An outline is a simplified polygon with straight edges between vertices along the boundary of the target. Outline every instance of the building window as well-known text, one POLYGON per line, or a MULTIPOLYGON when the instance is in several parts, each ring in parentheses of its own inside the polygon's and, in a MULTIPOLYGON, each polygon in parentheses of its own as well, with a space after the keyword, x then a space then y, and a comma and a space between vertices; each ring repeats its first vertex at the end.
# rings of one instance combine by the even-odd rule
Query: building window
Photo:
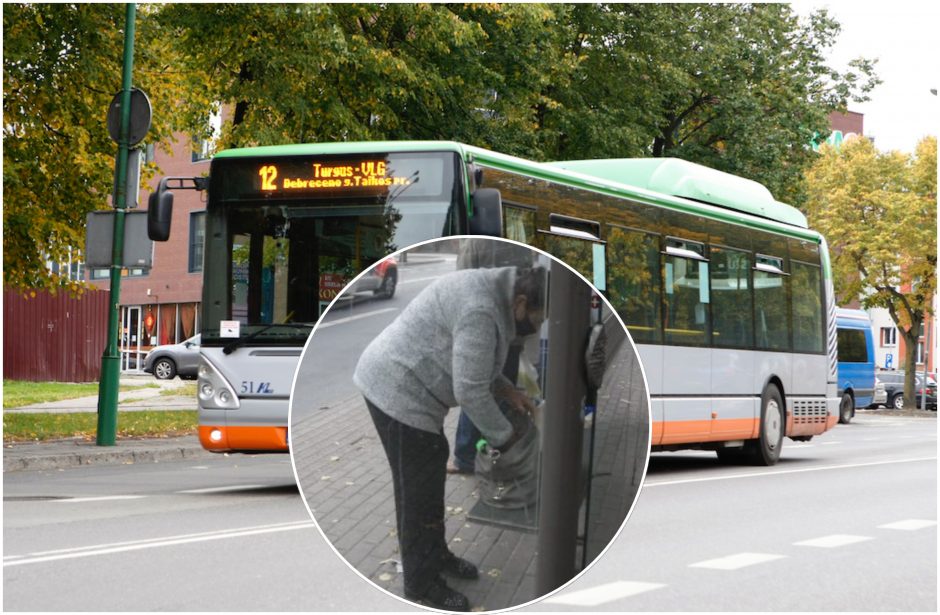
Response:
POLYGON ((897 345, 897 329, 893 327, 882 327, 880 331, 881 346, 886 347, 893 347, 897 345))
POLYGON ((925 347, 924 341, 922 339, 917 342, 917 354, 916 358, 915 363, 920 364, 925 363, 924 346, 925 347))
POLYGON ((205 221, 206 211, 192 213, 190 219, 189 246, 189 272, 201 272, 203 269, 203 260, 205 240, 205 221))
MULTIPOLYGON (((90 270, 90 278, 93 280, 101 280, 110 279, 110 269, 106 268, 95 268, 90 270)), ((123 268, 121 273, 122 277, 143 277, 148 275, 149 270, 140 268, 135 268, 131 269, 123 268)))

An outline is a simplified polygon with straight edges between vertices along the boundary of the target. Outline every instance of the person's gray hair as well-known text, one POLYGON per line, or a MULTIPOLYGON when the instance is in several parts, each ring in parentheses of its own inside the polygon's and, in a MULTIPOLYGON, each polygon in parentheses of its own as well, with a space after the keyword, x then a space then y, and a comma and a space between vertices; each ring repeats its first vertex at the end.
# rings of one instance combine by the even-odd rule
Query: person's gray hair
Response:
POLYGON ((541 266, 535 267, 517 267, 514 288, 514 296, 522 295, 526 297, 528 310, 532 310, 544 308, 546 303, 547 270, 541 266))

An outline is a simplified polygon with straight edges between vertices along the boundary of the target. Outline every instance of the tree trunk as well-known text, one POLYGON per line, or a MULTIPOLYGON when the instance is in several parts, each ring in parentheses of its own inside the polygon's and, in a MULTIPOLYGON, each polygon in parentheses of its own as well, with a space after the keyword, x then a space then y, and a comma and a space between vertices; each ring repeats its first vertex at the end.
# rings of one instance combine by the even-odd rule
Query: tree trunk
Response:
POLYGON ((915 384, 917 347, 919 337, 916 333, 920 331, 920 325, 918 323, 907 330, 900 329, 905 343, 905 363, 904 396, 904 410, 911 410, 916 409, 919 402, 917 395, 915 384))

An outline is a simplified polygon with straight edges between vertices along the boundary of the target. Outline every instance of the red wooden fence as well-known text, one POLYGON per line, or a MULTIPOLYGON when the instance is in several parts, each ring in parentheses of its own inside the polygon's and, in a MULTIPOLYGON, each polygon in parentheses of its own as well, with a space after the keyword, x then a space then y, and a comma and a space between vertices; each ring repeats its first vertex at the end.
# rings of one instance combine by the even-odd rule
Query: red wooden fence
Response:
POLYGON ((15 291, 5 290, 3 305, 3 378, 15 380, 72 382, 93 382, 99 379, 101 358, 106 344, 109 291, 88 290, 80 297, 73 298, 65 291, 53 295, 39 290, 34 298, 26 297, 15 291))

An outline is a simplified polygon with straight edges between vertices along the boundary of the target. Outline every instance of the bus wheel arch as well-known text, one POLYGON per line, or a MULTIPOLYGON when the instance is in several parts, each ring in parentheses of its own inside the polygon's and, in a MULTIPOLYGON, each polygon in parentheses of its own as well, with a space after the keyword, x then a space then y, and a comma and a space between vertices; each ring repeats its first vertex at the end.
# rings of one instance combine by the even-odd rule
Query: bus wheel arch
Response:
POLYGON ((855 407, 854 392, 850 389, 845 389, 840 400, 839 411, 839 424, 849 424, 855 413, 855 407))
POLYGON ((771 378, 765 387, 761 396, 760 428, 758 438, 746 442, 745 450, 752 463, 763 466, 770 466, 776 464, 779 459, 786 428, 786 418, 785 404, 781 386, 776 378, 771 378))

